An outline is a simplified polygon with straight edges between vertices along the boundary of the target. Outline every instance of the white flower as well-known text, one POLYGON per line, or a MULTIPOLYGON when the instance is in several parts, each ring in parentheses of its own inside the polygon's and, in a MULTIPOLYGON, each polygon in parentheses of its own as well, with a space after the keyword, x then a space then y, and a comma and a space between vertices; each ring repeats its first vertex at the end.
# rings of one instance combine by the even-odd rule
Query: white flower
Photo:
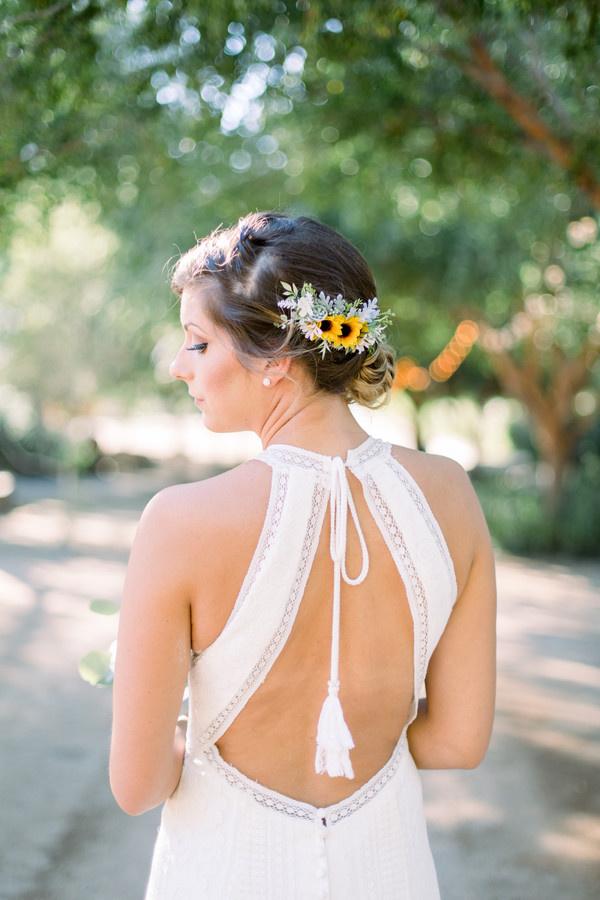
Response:
POLYGON ((297 311, 300 316, 305 317, 309 317, 313 315, 312 305, 313 297, 309 294, 304 294, 299 297, 297 307, 297 311))

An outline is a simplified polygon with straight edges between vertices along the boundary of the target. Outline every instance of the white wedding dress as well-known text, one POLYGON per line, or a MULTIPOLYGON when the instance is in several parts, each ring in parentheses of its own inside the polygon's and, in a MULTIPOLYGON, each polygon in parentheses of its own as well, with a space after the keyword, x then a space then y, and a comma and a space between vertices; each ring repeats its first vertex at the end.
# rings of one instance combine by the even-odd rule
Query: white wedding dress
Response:
POLYGON ((392 455, 390 443, 369 436, 361 445, 348 451, 346 461, 285 444, 272 444, 256 457, 272 466, 273 474, 268 507, 260 538, 232 613, 218 638, 202 654, 193 654, 188 680, 189 718, 182 775, 176 790, 164 804, 144 900, 376 900, 436 900, 440 894, 425 821, 420 775, 408 747, 406 730, 417 714, 419 697, 430 658, 450 616, 457 594, 455 571, 442 531, 417 482, 392 455), (344 465, 360 480, 366 501, 406 587, 414 628, 414 689, 411 712, 393 752, 381 770, 346 799, 322 808, 285 796, 250 779, 220 756, 216 743, 266 677, 285 644, 300 606, 330 497, 337 512, 336 535, 345 551, 346 502, 355 516, 344 465))

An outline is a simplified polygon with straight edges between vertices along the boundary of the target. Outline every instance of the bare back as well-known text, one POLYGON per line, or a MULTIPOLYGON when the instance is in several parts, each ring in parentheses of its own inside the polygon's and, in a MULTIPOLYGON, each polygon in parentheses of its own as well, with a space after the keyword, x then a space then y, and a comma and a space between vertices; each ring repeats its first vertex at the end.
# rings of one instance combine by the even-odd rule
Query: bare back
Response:
MULTIPOLYGON (((387 762, 407 721, 414 696, 414 630, 406 584, 367 502, 359 479, 348 470, 348 482, 369 553, 369 573, 360 585, 341 584, 340 665, 341 699, 356 746, 353 752, 354 780, 324 777, 314 772, 314 734, 328 676, 331 630, 332 560, 329 552, 330 524, 327 511, 291 632, 266 676, 216 743, 221 757, 251 779, 286 796, 319 806, 337 803, 370 779, 387 762)), ((271 467, 260 460, 252 460, 215 478, 190 486, 190 508, 200 511, 190 530, 190 555, 197 547, 197 592, 192 601, 192 646, 199 655, 217 639, 230 617, 251 564, 265 521, 273 475, 271 467)), ((459 594, 468 572, 473 552, 473 536, 469 534, 469 522, 459 521, 459 511, 449 502, 455 495, 448 488, 448 471, 445 458, 391 445, 391 455, 416 482, 440 528, 453 565, 453 572, 459 594)), ((346 558, 347 572, 353 578, 361 567, 359 540, 349 519, 346 558)))

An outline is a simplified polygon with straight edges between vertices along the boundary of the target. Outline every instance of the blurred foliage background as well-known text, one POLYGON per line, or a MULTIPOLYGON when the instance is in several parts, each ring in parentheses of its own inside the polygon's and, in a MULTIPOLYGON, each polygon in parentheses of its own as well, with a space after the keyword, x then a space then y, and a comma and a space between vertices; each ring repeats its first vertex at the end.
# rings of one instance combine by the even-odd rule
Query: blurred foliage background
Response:
POLYGON ((167 367, 180 337, 177 303, 168 290, 168 264, 200 235, 253 209, 277 208, 320 217, 354 241, 374 267, 381 303, 398 313, 391 335, 399 356, 395 390, 413 412, 418 446, 428 449, 435 416, 463 436, 473 432, 494 398, 504 398, 509 412, 498 440, 511 449, 503 465, 475 465, 471 471, 496 542, 514 552, 600 555, 600 301, 599 297, 600 5, 597 1, 560 3, 499 0, 468 2, 266 0, 218 2, 76 0, 51 2, 3 0, 0 24, 0 368, 0 467, 27 474, 94 470, 99 450, 85 422, 102 409, 124 417, 141 408, 187 410, 188 398, 169 380, 167 367))

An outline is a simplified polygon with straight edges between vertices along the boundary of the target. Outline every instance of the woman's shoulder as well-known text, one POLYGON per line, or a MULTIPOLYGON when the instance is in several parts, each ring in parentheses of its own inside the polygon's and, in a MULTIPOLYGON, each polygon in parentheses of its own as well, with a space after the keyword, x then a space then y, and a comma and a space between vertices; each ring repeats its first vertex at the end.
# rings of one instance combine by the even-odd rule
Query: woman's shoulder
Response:
POLYGON ((454 562, 459 592, 466 581, 475 553, 480 543, 489 539, 489 534, 479 501, 469 474, 461 464, 450 457, 392 444, 391 449, 392 456, 403 466, 421 490, 442 531, 454 562))
MULTIPOLYGON (((193 482, 172 485, 159 492, 151 502, 160 506, 166 518, 179 529, 182 539, 193 541, 196 546, 199 540, 207 550, 222 547, 223 540, 230 540, 238 528, 246 528, 260 518, 260 512, 266 508, 271 482, 271 467, 260 460, 252 458, 213 476, 193 482)), ((466 580, 478 543, 489 538, 485 520, 469 475, 462 465, 452 458, 391 443, 391 453, 419 487, 440 527, 453 560, 460 592, 466 580)))
MULTIPOLYGON (((259 459, 252 458, 215 475, 196 481, 171 485, 161 490, 151 501, 182 515, 187 519, 195 513, 204 518, 209 512, 213 520, 219 512, 225 513, 231 508, 240 511, 240 504, 248 503, 255 504, 258 496, 268 493, 271 477, 271 467, 259 459)), ((449 521, 456 511, 468 512, 475 494, 468 474, 460 463, 448 457, 406 447, 401 445, 391 444, 391 455, 400 463, 421 489, 434 513, 449 521)))
POLYGON ((261 472, 268 472, 270 468, 259 460, 249 459, 215 474, 195 481, 177 483, 161 489, 155 496, 168 497, 175 504, 195 503, 199 498, 206 498, 220 496, 224 499, 236 489, 240 484, 245 482, 250 485, 261 472))
POLYGON ((469 480, 468 474, 462 465, 452 458, 442 455, 411 448, 401 445, 391 444, 391 453, 413 476, 417 476, 429 482, 443 482, 449 479, 460 488, 461 483, 469 480))
POLYGON ((221 527, 231 527, 239 519, 249 515, 262 498, 268 499, 270 480, 270 469, 259 461, 251 459, 217 474, 196 481, 174 484, 164 488, 153 497, 151 503, 158 505, 167 513, 169 518, 180 523, 183 532, 195 539, 203 535, 208 537, 219 533, 221 527))
POLYGON ((475 493, 469 474, 461 464, 450 457, 392 444, 391 454, 413 478, 427 498, 431 497, 436 505, 449 513, 460 510, 467 511, 471 510, 475 493))

